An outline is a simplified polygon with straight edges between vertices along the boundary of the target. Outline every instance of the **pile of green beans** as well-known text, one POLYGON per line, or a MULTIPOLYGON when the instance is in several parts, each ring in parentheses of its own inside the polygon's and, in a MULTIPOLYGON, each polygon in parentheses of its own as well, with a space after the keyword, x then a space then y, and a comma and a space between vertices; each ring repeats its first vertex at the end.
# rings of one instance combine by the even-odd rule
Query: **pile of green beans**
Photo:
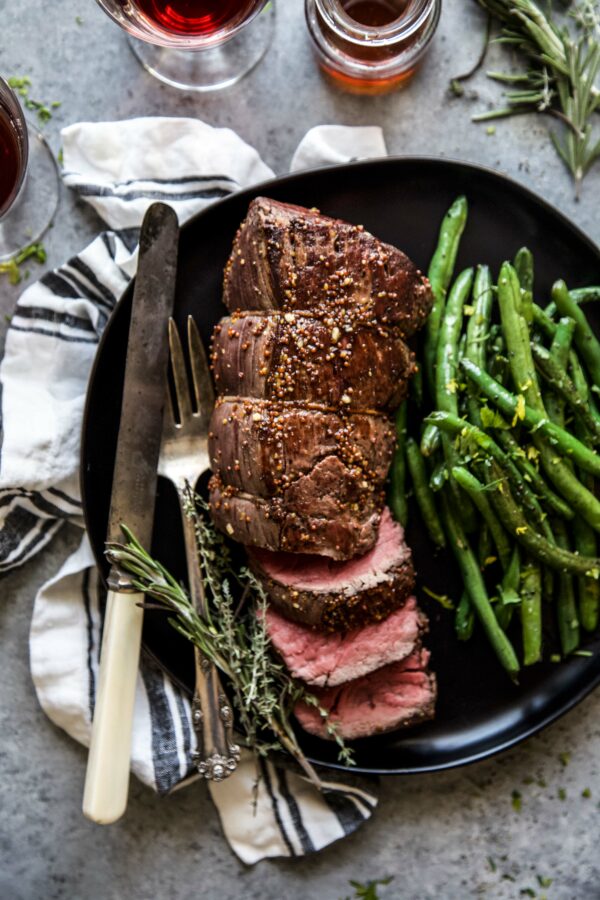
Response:
POLYGON ((562 658, 578 651, 582 633, 597 630, 600 610, 600 507, 595 480, 600 477, 600 411, 595 401, 600 392, 600 344, 587 320, 584 305, 600 298, 600 286, 570 290, 559 280, 546 299, 536 292, 533 256, 527 248, 520 248, 512 262, 503 262, 495 284, 489 267, 483 264, 454 273, 468 211, 466 197, 460 196, 445 215, 428 272, 434 299, 418 364, 424 376, 398 413, 396 450, 389 504, 404 525, 408 515, 406 493, 411 494, 431 539, 438 548, 449 547, 461 573, 464 591, 456 601, 455 626, 457 638, 464 641, 483 631, 503 667, 515 681, 520 670, 556 653, 544 644, 544 634, 557 634, 562 658))

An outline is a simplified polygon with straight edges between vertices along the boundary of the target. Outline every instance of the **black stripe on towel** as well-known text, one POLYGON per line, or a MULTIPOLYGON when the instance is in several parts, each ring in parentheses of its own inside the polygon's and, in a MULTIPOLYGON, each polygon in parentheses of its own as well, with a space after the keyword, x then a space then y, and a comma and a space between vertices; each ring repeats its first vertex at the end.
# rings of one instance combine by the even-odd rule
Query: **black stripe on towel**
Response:
POLYGON ((296 858, 297 854, 286 831, 280 814, 278 801, 274 793, 266 761, 262 757, 258 757, 259 766, 261 771, 261 775, 264 779, 266 788, 270 798, 274 816, 281 835, 289 851, 289 855, 296 858))
POLYGON ((0 568, 11 568, 25 561, 38 549, 51 539, 62 523, 62 520, 50 519, 42 520, 27 510, 17 506, 7 517, 0 532, 0 568), (14 558, 10 556, 25 539, 28 539, 26 544, 14 558))
POLYGON ((87 639, 87 659, 88 681, 88 702, 90 721, 93 719, 94 708, 95 704, 95 678, 92 660, 94 649, 93 621, 91 608, 90 587, 90 578, 91 568, 86 568, 82 574, 82 593, 86 617, 87 639))
POLYGON ((155 780, 157 791, 161 794, 167 793, 180 779, 180 763, 177 748, 176 732, 165 688, 163 674, 147 654, 143 654, 140 668, 149 703, 152 735, 152 752, 155 780))
POLYGON ((314 852, 316 849, 304 824, 298 804, 289 787, 285 770, 275 767, 277 777, 279 792, 284 799, 288 807, 293 824, 303 849, 304 853, 314 852))
POLYGON ((75 256, 68 260, 65 269, 71 275, 70 269, 74 269, 78 273, 90 283, 97 293, 99 298, 104 301, 111 308, 115 305, 116 298, 113 292, 104 284, 99 279, 89 265, 84 262, 80 257, 75 256))
POLYGON ((147 199, 169 203, 173 202, 195 200, 214 200, 222 198, 232 193, 232 189, 218 187, 201 190, 176 193, 157 189, 134 189, 126 192, 106 186, 94 185, 76 185, 75 189, 80 196, 105 197, 116 197, 124 202, 128 202, 140 199, 147 199))
POLYGON ((70 343, 80 343, 97 344, 98 340, 96 337, 92 338, 85 338, 72 335, 66 335, 58 331, 54 331, 32 327, 23 327, 15 325, 11 323, 10 328, 11 330, 25 333, 33 333, 42 335, 64 341, 70 343))
POLYGON ((27 319, 36 319, 63 325, 89 332, 94 332, 95 330, 90 320, 70 314, 47 308, 20 305, 16 308, 14 316, 27 319))
MULTIPOLYGON (((175 184, 184 184, 210 182, 226 182, 232 185, 231 190, 235 190, 238 186, 237 182, 229 176, 225 175, 197 175, 183 176, 172 178, 151 177, 145 178, 131 179, 113 183, 118 187, 141 183, 164 184, 164 185, 175 184)), ((74 188, 78 191, 78 185, 74 188)))
POLYGON ((48 494, 49 493, 56 496, 56 497, 65 501, 69 504, 78 509, 82 508, 82 503, 81 501, 70 496, 63 491, 57 488, 52 487, 47 490, 48 494))
POLYGON ((48 272, 39 281, 55 295, 63 298, 78 299, 82 297, 81 293, 73 283, 64 277, 60 270, 48 272))
POLYGON ((342 790, 338 791, 328 791, 323 793, 323 798, 340 823, 345 835, 351 834, 364 822, 367 817, 357 806, 355 800, 349 795, 344 794, 342 790))

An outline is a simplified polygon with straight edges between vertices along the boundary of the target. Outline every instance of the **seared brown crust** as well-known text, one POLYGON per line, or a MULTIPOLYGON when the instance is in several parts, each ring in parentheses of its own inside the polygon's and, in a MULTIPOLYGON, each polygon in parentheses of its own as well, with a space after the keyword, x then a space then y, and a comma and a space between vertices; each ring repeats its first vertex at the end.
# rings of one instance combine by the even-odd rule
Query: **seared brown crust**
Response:
POLYGON ((372 547, 376 539, 380 517, 380 504, 375 505, 371 499, 360 504, 347 498, 355 488, 354 483, 340 484, 339 461, 325 461, 315 468, 316 478, 311 479, 312 474, 298 479, 284 495, 270 499, 263 499, 224 485, 218 474, 212 477, 209 486, 209 500, 212 518, 216 526, 235 540, 247 545, 299 553, 314 553, 340 560, 346 560, 365 553, 372 547))
POLYGON ((410 557, 389 570, 384 581, 354 592, 336 591, 296 590, 273 579, 266 573, 256 555, 249 549, 249 562, 265 589, 272 603, 286 618, 324 632, 344 631, 381 621, 404 604, 414 590, 415 573, 410 557))
MULTIPOLYGON (((360 414, 343 415, 330 409, 297 403, 277 403, 266 401, 235 398, 221 398, 215 407, 209 428, 209 452, 213 471, 221 476, 223 483, 255 495, 265 497, 288 495, 288 504, 294 499, 301 502, 306 489, 299 491, 300 485, 292 486, 303 476, 311 476, 312 483, 319 478, 318 472, 329 474, 333 469, 321 465, 327 460, 337 460, 335 471, 340 484, 334 487, 335 496, 343 497, 349 502, 362 502, 371 497, 378 503, 390 463, 394 445, 394 430, 388 418, 382 415, 360 414)), ((326 488, 321 476, 320 494, 326 488)))
POLYGON ((345 333, 338 327, 306 314, 260 314, 245 313, 224 319, 216 326, 213 340, 212 359, 216 388, 219 393, 232 396, 244 396, 285 401, 301 400, 354 409, 394 410, 407 395, 409 379, 415 370, 414 355, 403 340, 399 329, 383 325, 359 326, 345 333))
POLYGON ((316 211, 278 202, 265 198, 257 198, 250 205, 248 214, 237 233, 232 253, 225 269, 223 300, 229 310, 260 310, 311 311, 326 319, 334 315, 338 327, 379 322, 396 325, 406 337, 414 334, 424 323, 433 303, 429 282, 406 255, 396 248, 381 242, 358 226, 321 215, 316 211))

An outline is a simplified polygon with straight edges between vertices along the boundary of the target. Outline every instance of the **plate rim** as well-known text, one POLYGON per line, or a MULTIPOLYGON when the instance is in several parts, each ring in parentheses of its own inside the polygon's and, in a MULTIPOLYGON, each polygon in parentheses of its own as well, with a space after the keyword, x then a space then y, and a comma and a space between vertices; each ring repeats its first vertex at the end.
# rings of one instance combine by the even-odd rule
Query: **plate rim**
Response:
MULTIPOLYGON (((211 203, 196 213, 181 226, 181 234, 219 207, 225 206, 229 203, 261 195, 274 185, 280 188, 290 181, 297 182, 331 170, 352 172, 363 168, 427 164, 435 167, 471 170, 511 186, 516 191, 557 219, 596 255, 600 266, 600 245, 595 241, 553 203, 513 176, 486 165, 458 158, 416 154, 412 155, 396 155, 355 160, 343 163, 313 167, 276 176, 233 192, 211 203)), ((493 757, 510 749, 537 734, 572 710, 600 685, 600 668, 597 674, 564 702, 518 734, 510 737, 500 743, 462 758, 434 764, 417 764, 410 767, 383 768, 368 766, 346 766, 334 761, 324 761, 309 757, 312 763, 334 770, 373 776, 414 775, 439 772, 470 765, 493 757)), ((88 379, 81 429, 79 480, 85 529, 89 534, 90 514, 86 484, 85 463, 86 457, 88 424, 90 416, 91 398, 105 342, 109 340, 116 313, 132 293, 135 283, 135 274, 117 300, 99 340, 88 379)), ((143 643, 143 649, 172 680, 190 696, 189 688, 143 643)), ((92 552, 103 584, 105 584, 105 562, 90 540, 92 552)))

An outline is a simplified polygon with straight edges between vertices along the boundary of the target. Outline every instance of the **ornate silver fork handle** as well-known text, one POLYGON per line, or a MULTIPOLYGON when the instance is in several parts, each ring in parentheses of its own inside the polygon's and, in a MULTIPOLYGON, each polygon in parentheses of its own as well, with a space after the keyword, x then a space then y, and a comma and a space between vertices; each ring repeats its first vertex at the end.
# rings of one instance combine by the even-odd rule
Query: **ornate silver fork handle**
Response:
MULTIPOLYGON (((214 403, 214 391, 204 349, 193 319, 188 317, 188 345, 196 410, 193 407, 183 351, 175 323, 170 319, 169 328, 170 359, 178 411, 177 420, 170 402, 165 410, 159 467, 159 473, 170 480, 177 489, 182 518, 190 593, 191 598, 200 616, 207 613, 207 603, 198 556, 194 524, 186 512, 188 486, 194 487, 199 477, 210 468, 208 452, 208 426, 214 403)), ((193 724, 198 740, 198 750, 194 755, 198 771, 206 780, 221 781, 235 771, 240 758, 240 750, 233 740, 233 712, 222 687, 216 667, 195 647, 195 690, 192 708, 193 724)))
MULTIPOLYGON (((222 687, 217 669, 202 653, 199 648, 195 646, 195 691, 192 706, 192 720, 200 749, 193 754, 199 774, 207 780, 218 782, 222 781, 235 770, 240 759, 240 750, 233 738, 233 712, 222 687)), ((193 523, 185 511, 185 491, 178 490, 183 525, 190 595, 195 607, 201 615, 205 613, 207 603, 197 556, 196 538, 193 523)))

